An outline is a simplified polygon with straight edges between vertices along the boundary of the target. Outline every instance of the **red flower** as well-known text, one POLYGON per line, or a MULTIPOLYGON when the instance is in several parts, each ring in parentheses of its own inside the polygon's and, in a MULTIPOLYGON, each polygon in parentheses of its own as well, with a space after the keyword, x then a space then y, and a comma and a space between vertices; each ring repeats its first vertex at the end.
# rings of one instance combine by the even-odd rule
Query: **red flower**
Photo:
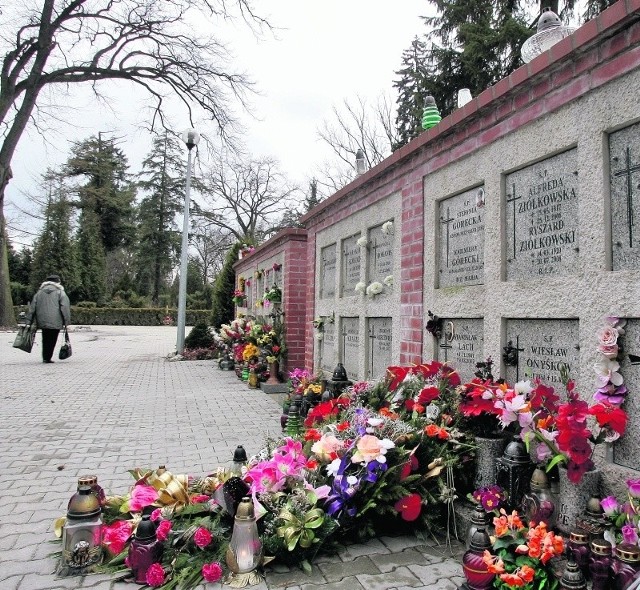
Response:
POLYGON ((118 520, 103 528, 103 543, 109 552, 113 555, 117 555, 123 551, 132 532, 132 527, 131 522, 124 520, 118 520))
POLYGON ((203 564, 202 569, 202 575, 206 582, 216 582, 220 580, 222 576, 222 568, 218 562, 214 562, 209 564, 203 564))
POLYGON ((399 385, 405 378, 409 371, 409 367, 392 366, 387 368, 387 377, 390 381, 388 387, 391 392, 395 391, 399 385))
POLYGON ((583 463, 579 464, 573 461, 569 460, 567 467, 567 476, 569 480, 573 483, 579 483, 584 473, 591 470, 594 466, 593 460, 589 459, 583 463))
POLYGON ((419 494, 413 493, 399 500, 394 506, 395 510, 399 513, 403 520, 408 521, 414 521, 419 517, 421 510, 421 498, 419 494))
POLYGON ((418 403, 423 404, 428 404, 433 401, 439 397, 440 393, 439 389, 436 387, 424 387, 420 392, 418 399, 418 403))
POLYGON ((600 427, 608 427, 617 433, 621 435, 625 433, 627 422, 627 415, 625 411, 606 402, 602 402, 593 406, 589 409, 589 413, 595 417, 600 427))
POLYGON ((317 441, 321 439, 322 438, 322 434, 316 429, 309 429, 305 431, 304 437, 305 441, 317 441))
POLYGON ((459 374, 452 368, 445 365, 442 368, 442 372, 443 378, 447 379, 450 386, 455 387, 459 386, 461 384, 461 380, 459 374))
POLYGON ((317 468, 318 464, 318 462, 314 460, 310 459, 309 459, 306 464, 306 468, 309 470, 313 470, 317 468))
POLYGON ((204 548, 210 544, 212 540, 212 536, 209 530, 203 527, 199 527, 196 531, 194 535, 194 542, 198 548, 204 548))
POLYGON ((338 432, 342 432, 346 430, 350 427, 350 425, 349 421, 344 421, 338 424, 337 424, 336 428, 338 432))
POLYGON ((168 520, 161 521, 156 530, 156 536, 158 540, 163 541, 167 539, 168 535, 171 530, 172 526, 172 521, 168 520))
POLYGON ((415 403, 413 399, 407 399, 409 400, 405 400, 404 404, 405 408, 408 412, 412 412, 414 409, 415 403))
POLYGON ((203 503, 207 502, 211 499, 210 496, 206 495, 196 495, 191 498, 191 502, 194 503, 203 503))
POLYGON ((153 563, 147 571, 146 576, 146 583, 150 586, 154 587, 158 587, 164 584, 165 580, 165 573, 163 567, 158 563, 153 563))
POLYGON ((438 373, 443 366, 442 364, 436 361, 432 361, 431 363, 421 364, 412 369, 413 374, 419 374, 423 375, 426 379, 433 377, 438 374, 438 373))
POLYGON ((409 456, 409 461, 403 465, 400 474, 400 480, 402 481, 408 477, 413 471, 417 470, 419 466, 419 462, 417 458, 413 454, 409 456))

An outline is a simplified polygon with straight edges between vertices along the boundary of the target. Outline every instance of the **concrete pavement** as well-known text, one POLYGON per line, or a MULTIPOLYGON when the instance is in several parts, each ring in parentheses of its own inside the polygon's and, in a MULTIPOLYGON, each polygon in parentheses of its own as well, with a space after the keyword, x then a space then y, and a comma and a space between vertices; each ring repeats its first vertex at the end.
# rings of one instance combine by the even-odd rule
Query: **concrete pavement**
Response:
MULTIPOLYGON (((63 514, 80 474, 95 474, 109 495, 119 493, 134 483, 126 469, 164 465, 173 472, 200 475, 230 461, 235 447, 242 443, 250 454, 257 452, 268 435, 279 436, 280 407, 273 397, 248 388, 231 373, 219 371, 213 361, 167 362, 166 355, 175 349, 175 327, 137 327, 97 326, 75 328, 70 334, 73 346, 73 358, 47 365, 41 362, 40 334, 31 355, 10 347, 16 333, 0 331, 0 556, 0 590, 31 590, 87 588, 118 590, 132 587, 103 576, 56 578, 53 574, 57 561, 50 555, 60 547, 53 542, 52 521, 63 514)), ((412 536, 374 539, 365 544, 344 547, 338 555, 319 557, 310 575, 278 565, 267 570, 267 580, 255 590, 373 589, 382 590, 417 588, 453 590, 463 581, 458 544, 452 550, 434 540, 424 541, 412 536)), ((220 584, 207 584, 206 589, 221 588, 220 584)))

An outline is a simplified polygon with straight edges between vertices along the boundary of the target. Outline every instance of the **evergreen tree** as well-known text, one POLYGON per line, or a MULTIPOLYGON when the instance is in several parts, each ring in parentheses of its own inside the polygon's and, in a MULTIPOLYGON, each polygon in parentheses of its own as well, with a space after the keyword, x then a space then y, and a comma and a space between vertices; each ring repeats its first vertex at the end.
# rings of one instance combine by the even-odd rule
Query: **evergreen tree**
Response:
POLYGON ((67 162, 65 172, 68 177, 84 177, 87 183, 78 188, 78 205, 82 210, 91 209, 95 214, 99 224, 99 235, 104 253, 110 252, 122 246, 126 246, 132 243, 134 238, 133 207, 135 193, 127 177, 128 162, 124 154, 116 145, 115 139, 103 139, 99 132, 98 137, 94 136, 73 146, 71 156, 67 162))
POLYGON ((105 301, 106 293, 105 279, 106 269, 106 262, 105 253, 101 238, 100 227, 100 220, 93 209, 88 208, 83 210, 80 217, 77 237, 78 249, 78 265, 81 283, 78 293, 78 299, 86 301, 91 301, 101 304, 105 301))
POLYGON ((143 163, 142 178, 138 185, 146 194, 140 202, 138 213, 138 246, 139 284, 141 292, 151 294, 152 302, 158 304, 161 290, 165 284, 167 276, 172 267, 180 248, 180 236, 174 217, 182 210, 185 196, 185 170, 184 151, 175 139, 165 134, 165 136, 154 139, 151 152, 143 163))
POLYGON ((234 305, 232 299, 235 288, 235 272, 233 268, 234 263, 238 260, 238 254, 241 247, 241 243, 236 243, 231 248, 227 254, 223 268, 216 278, 212 297, 213 303, 213 307, 211 319, 211 324, 215 330, 219 329, 222 324, 230 322, 234 316, 234 305))
POLYGON ((31 287, 34 292, 50 273, 59 274, 65 289, 72 298, 79 285, 79 278, 75 244, 73 240, 71 223, 72 215, 72 209, 71 204, 67 198, 64 185, 59 177, 48 172, 47 177, 49 184, 49 195, 44 214, 45 221, 42 229, 35 243, 29 279, 31 287))

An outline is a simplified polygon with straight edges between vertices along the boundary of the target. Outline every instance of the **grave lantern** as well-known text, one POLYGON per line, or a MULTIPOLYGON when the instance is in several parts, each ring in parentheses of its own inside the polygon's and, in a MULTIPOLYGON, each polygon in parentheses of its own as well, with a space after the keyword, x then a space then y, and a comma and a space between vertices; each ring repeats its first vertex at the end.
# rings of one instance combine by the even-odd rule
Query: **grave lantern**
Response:
POLYGON ((356 171, 357 177, 365 173, 367 169, 366 164, 364 153, 362 149, 358 149, 356 153, 356 171))
POLYGON ((143 514, 129 547, 128 556, 130 566, 136 583, 141 584, 146 584, 146 578, 147 572, 151 565, 160 561, 163 551, 163 543, 156 538, 156 528, 154 523, 150 519, 150 514, 143 514))
POLYGON ((219 362, 219 368, 222 370, 234 370, 235 366, 235 364, 229 353, 227 352, 219 362))
POLYGON ((423 115, 421 125, 422 123, 422 128, 426 130, 431 128, 438 124, 441 120, 441 116, 437 107, 436 102, 434 97, 429 95, 430 96, 425 97, 423 115))
POLYGON ((234 587, 241 587, 258 584, 263 580, 256 570, 262 559, 262 544, 259 537, 252 500, 248 497, 244 497, 240 502, 235 515, 233 531, 226 555, 226 562, 232 573, 230 578, 226 583, 234 587))
POLYGON ((575 31, 575 27, 563 26, 558 15, 553 12, 550 8, 546 7, 543 10, 538 20, 536 33, 525 41, 521 49, 521 56, 523 61, 527 63, 543 53, 555 44, 575 31))
POLYGON ((346 369, 344 367, 342 363, 338 363, 334 370, 331 380, 328 381, 327 388, 333 398, 338 398, 346 388, 352 385, 352 383, 347 377, 346 369))
POLYGON ((491 517, 484 509, 482 505, 479 502, 475 507, 470 520, 470 526, 467 533, 466 544, 467 549, 471 549, 471 542, 475 533, 480 529, 487 531, 491 525, 491 517))
POLYGON ((593 496, 587 502, 585 512, 577 517, 576 522, 577 529, 586 532, 591 540, 602 536, 607 527, 607 522, 605 518, 604 512, 600 503, 600 498, 593 496))
POLYGON ((564 572, 560 581, 559 590, 587 590, 586 580, 578 564, 575 560, 572 553, 569 553, 569 559, 564 572))
POLYGON ((242 469, 247 463, 247 455, 246 451, 242 445, 238 445, 235 450, 233 455, 233 459, 231 469, 231 473, 239 477, 242 477, 242 469))
POLYGON ((512 509, 516 509, 520 507, 524 495, 527 490, 534 466, 526 449, 524 442, 516 435, 507 445, 503 454, 496 462, 496 472, 497 484, 507 491, 508 497, 507 503, 512 509))
POLYGON ((533 521, 536 525, 543 521, 550 528, 554 527, 556 516, 556 502, 554 497, 551 492, 549 482, 546 474, 541 468, 535 468, 531 477, 530 484, 530 491, 524 495, 522 504, 523 512, 526 518, 527 522, 533 521))
POLYGON ((485 551, 491 551, 491 542, 488 534, 483 528, 479 528, 473 535, 470 542, 470 548, 464 553, 462 561, 463 572, 467 582, 460 587, 459 590, 487 590, 492 587, 495 576, 494 573, 489 572, 488 566, 484 561, 483 557, 485 551))
POLYGON ((99 563, 102 556, 102 523, 100 502, 89 486, 81 485, 69 501, 67 512, 67 519, 64 525, 62 540, 62 566, 70 569, 72 574, 84 573, 88 568, 99 563))

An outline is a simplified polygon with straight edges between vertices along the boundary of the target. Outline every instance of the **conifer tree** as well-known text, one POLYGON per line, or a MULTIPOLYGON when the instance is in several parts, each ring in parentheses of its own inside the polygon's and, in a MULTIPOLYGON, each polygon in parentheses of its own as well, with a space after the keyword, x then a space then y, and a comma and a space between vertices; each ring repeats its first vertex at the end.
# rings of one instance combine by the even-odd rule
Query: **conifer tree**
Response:
POLYGON ((213 304, 211 319, 211 324, 214 329, 219 329, 222 324, 230 322, 234 317, 234 304, 232 299, 235 288, 235 272, 233 268, 234 263, 238 260, 238 254, 242 245, 236 242, 231 248, 227 254, 222 270, 218 275, 215 282, 212 298, 213 304))
POLYGON ((105 283, 106 265, 105 253, 100 234, 100 221, 96 213, 90 208, 85 208, 81 213, 77 235, 78 251, 78 266, 81 284, 78 290, 78 296, 80 300, 103 303, 106 296, 106 287, 105 283))
POLYGON ((143 163, 143 167, 138 185, 145 194, 140 203, 138 211, 138 280, 140 292, 150 294, 153 302, 157 304, 168 275, 180 249, 180 236, 174 217, 182 210, 185 196, 185 168, 184 151, 175 138, 166 134, 154 139, 151 151, 143 163))

